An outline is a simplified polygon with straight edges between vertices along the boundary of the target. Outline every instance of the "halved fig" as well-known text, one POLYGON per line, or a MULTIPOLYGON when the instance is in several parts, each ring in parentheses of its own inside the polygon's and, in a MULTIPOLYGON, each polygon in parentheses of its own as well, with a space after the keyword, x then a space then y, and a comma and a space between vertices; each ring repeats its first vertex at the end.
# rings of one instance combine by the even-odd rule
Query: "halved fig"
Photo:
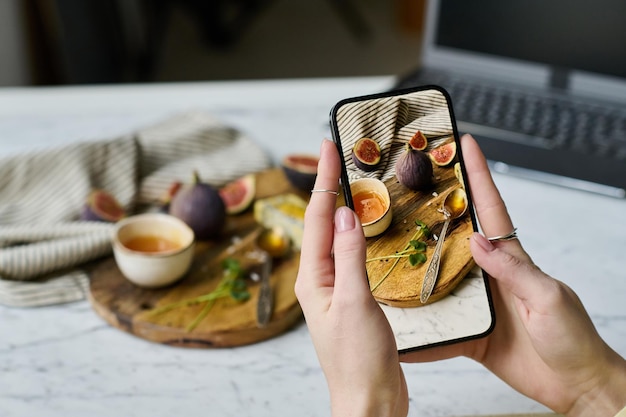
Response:
POLYGON ((94 221, 116 222, 126 215, 124 208, 122 206, 113 195, 103 190, 93 190, 88 196, 80 216, 80 220, 94 221))
POLYGON ((220 196, 224 202, 227 214, 238 214, 246 210, 251 204, 255 197, 256 177, 252 174, 248 174, 227 184, 219 190, 220 196))
POLYGON ((352 158, 355 165, 360 169, 367 172, 374 171, 377 167, 381 160, 381 149, 378 143, 374 140, 370 138, 360 138, 355 144, 352 150, 352 158))
POLYGON ((418 130, 414 135, 408 142, 411 147, 416 150, 423 150, 427 147, 428 141, 427 143, 427 139, 425 136, 422 132, 418 130))
POLYGON ((446 166, 450 164, 454 159, 456 155, 456 142, 449 142, 449 143, 439 146, 435 148, 428 152, 429 157, 436 165, 441 166, 446 166))
POLYGON ((282 159, 282 169, 290 183, 297 189, 308 192, 313 188, 317 172, 317 166, 319 161, 319 157, 310 155, 298 154, 291 154, 282 159))

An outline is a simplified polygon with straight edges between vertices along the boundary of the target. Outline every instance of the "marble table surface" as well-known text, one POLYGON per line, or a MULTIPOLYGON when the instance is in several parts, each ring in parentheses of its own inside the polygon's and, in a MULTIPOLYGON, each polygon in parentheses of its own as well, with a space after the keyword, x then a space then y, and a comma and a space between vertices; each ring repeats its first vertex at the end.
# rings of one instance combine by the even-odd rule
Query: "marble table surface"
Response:
MULTIPOLYGON (((152 343, 114 329, 93 312, 87 301, 33 309, 0 307, 0 416, 107 416, 148 417, 173 416, 328 416, 330 399, 304 322, 283 335, 258 344, 230 349, 208 350, 175 348, 152 343)), ((393 80, 388 77, 290 80, 117 86, 0 89, 0 156, 77 141, 113 137, 187 110, 205 110, 253 138, 278 161, 283 155, 294 152, 318 152, 321 139, 329 136, 328 117, 331 106, 341 98, 386 90, 393 80)), ((543 270, 567 283, 580 295, 601 335, 621 354, 626 356, 626 312, 623 301, 626 290, 626 201, 495 174, 496 179, 526 249, 543 270)), ((534 412, 546 412, 545 408, 522 396, 475 363, 463 357, 434 363, 404 365, 411 399, 410 415, 423 417, 534 412)))

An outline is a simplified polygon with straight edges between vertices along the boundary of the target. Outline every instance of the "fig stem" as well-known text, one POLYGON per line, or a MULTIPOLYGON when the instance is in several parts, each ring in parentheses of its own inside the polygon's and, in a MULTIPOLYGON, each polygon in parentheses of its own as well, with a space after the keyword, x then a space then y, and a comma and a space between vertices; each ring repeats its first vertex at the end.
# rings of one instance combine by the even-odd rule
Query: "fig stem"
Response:
POLYGON ((197 170, 194 170, 193 173, 193 183, 194 185, 202 183, 201 182, 201 180, 199 174, 197 170))

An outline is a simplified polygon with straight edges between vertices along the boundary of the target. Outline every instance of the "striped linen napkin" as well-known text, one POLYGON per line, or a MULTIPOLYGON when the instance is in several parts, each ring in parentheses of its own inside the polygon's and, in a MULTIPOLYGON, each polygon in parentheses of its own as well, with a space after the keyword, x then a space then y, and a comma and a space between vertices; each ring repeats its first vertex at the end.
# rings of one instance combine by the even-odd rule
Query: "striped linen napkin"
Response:
MULTIPOLYGON (((341 140, 348 177, 350 181, 360 178, 367 177, 375 178, 385 181, 395 176, 395 162, 404 151, 406 143, 418 130, 430 137, 452 136, 452 127, 447 102, 445 96, 437 90, 425 90, 419 92, 385 98, 347 103, 340 107, 337 114, 337 123, 341 140), (351 154, 353 148, 357 141, 364 137, 374 139, 381 147, 382 160, 387 162, 381 164, 375 171, 365 172, 357 168, 352 159, 351 154)), ((448 139, 443 137, 441 139, 429 140, 427 151, 440 145, 448 139)))
POLYGON ((79 216, 87 195, 94 189, 103 189, 113 194, 129 213, 151 209, 174 181, 188 183, 195 169, 203 181, 218 187, 243 175, 268 168, 271 163, 267 155, 254 143, 240 132, 223 124, 204 112, 190 112, 175 116, 161 123, 115 139, 82 143, 0 159, 0 303, 11 306, 29 307, 62 303, 84 299, 88 286, 88 275, 80 268, 84 263, 111 254, 110 239, 113 225, 107 223, 80 221, 79 216))

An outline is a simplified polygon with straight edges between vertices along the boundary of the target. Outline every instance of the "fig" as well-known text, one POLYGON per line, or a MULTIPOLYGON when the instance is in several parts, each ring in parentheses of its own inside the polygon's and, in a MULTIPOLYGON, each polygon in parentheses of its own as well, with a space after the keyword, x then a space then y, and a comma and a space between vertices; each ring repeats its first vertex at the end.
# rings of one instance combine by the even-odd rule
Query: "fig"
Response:
POLYGON ((430 158, 422 151, 413 149, 409 143, 406 143, 405 152, 400 155, 397 160, 395 166, 396 177, 401 184, 412 190, 417 191, 426 189, 432 184, 433 168, 430 158))
POLYGON ((126 215, 124 208, 122 206, 113 195, 103 190, 93 190, 87 198, 80 215, 80 220, 94 221, 116 222, 126 215))
POLYGON ((381 160, 381 150, 379 145, 375 140, 368 138, 360 138, 355 144, 352 150, 352 158, 355 165, 360 169, 367 172, 374 171, 377 167, 381 160))
POLYGON ((226 211, 224 203, 217 189, 206 183, 201 182, 198 173, 194 172, 193 182, 182 187, 173 197, 169 207, 169 213, 182 220, 194 231, 196 237, 201 240, 212 238, 219 234, 225 222, 226 211))
POLYGON ((456 142, 451 142, 439 146, 429 151, 428 155, 433 162, 438 166, 446 166, 450 164, 454 159, 456 155, 456 142))
POLYGON ((246 210, 251 204, 254 199, 255 195, 256 178, 253 174, 249 174, 227 184, 218 191, 225 205, 226 213, 231 215, 238 214, 246 210))
POLYGON ((414 135, 408 142, 411 147, 416 150, 423 150, 427 147, 428 141, 427 143, 427 139, 425 136, 422 132, 418 130, 414 135))
POLYGON ((317 172, 317 166, 319 161, 319 157, 310 155, 292 154, 285 157, 282 162, 282 169, 290 183, 296 188, 303 191, 310 192, 314 185, 317 172))

